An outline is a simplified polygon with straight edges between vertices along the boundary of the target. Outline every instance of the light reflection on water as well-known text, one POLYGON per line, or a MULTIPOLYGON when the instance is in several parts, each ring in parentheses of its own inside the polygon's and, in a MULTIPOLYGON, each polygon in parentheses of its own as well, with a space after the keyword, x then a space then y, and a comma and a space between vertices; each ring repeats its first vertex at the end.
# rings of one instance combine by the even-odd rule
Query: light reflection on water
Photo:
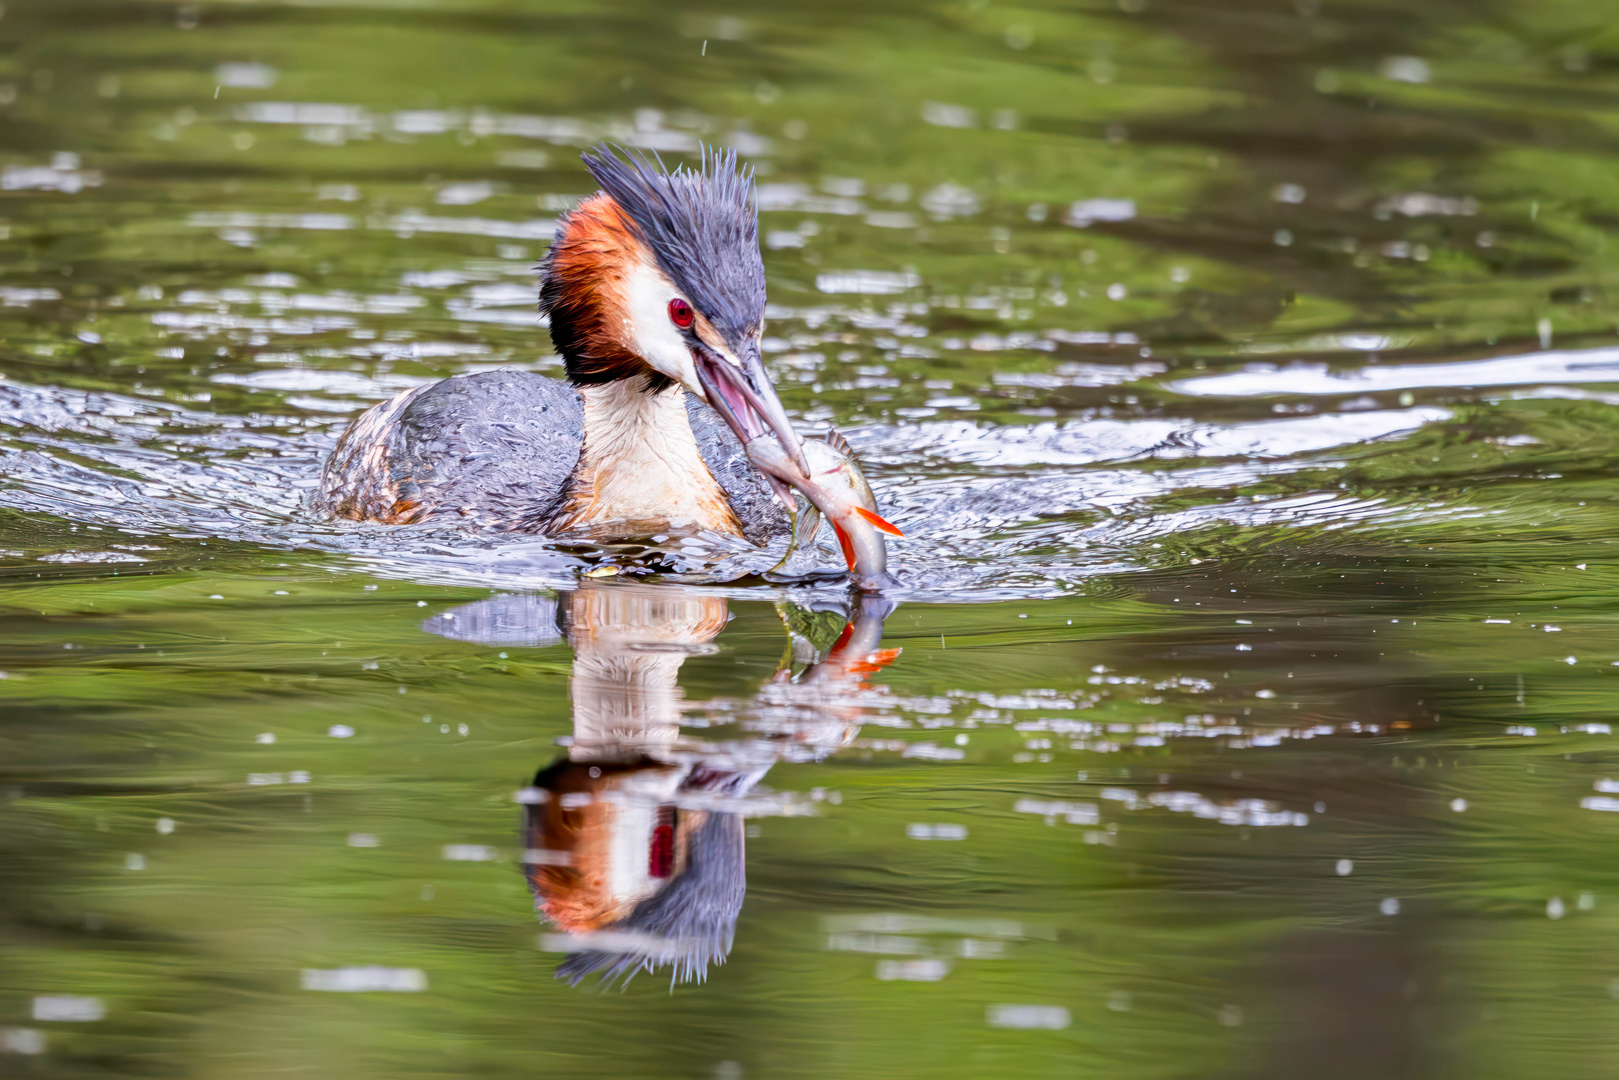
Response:
POLYGON ((0 28, 0 798, 0 1073, 676 1076, 1608 1076, 1619 957, 1609 945, 1615 900, 1613 471, 1613 51, 1606 10, 1582 1, 1456 5, 1122 3, 1092 10, 805 6, 700 14, 638 5, 130 6, 18 0, 0 28), (677 546, 655 580, 580 580, 581 568, 633 554, 421 528, 334 527, 303 509, 322 457, 351 413, 401 390, 466 370, 559 367, 533 306, 533 270, 561 214, 589 189, 576 152, 605 138, 679 158, 703 142, 732 146, 757 165, 771 307, 764 354, 799 425, 847 432, 903 540, 892 556, 909 589, 893 611, 857 608, 834 584, 760 585, 779 552, 677 546))

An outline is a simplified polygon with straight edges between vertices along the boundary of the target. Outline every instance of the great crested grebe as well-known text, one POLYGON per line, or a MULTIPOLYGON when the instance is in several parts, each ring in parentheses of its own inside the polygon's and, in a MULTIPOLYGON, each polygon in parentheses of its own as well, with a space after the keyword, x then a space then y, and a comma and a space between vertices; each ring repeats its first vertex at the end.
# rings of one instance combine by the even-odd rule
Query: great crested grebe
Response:
MULTIPOLYGON (((603 541, 707 530, 760 543, 787 533, 792 484, 811 498, 808 461, 760 359, 766 295, 751 171, 739 169, 733 152, 705 151, 699 167, 665 171, 638 157, 602 149, 582 155, 600 190, 566 214, 540 267, 539 306, 565 366, 566 382, 515 370, 460 375, 412 390, 368 410, 350 424, 324 467, 317 502, 331 516, 390 524, 453 520, 480 528, 603 541), (743 446, 760 438, 776 442, 768 474, 751 464, 743 446)), ((851 570, 866 589, 890 583, 881 566, 856 565, 861 546, 844 544, 851 570)))

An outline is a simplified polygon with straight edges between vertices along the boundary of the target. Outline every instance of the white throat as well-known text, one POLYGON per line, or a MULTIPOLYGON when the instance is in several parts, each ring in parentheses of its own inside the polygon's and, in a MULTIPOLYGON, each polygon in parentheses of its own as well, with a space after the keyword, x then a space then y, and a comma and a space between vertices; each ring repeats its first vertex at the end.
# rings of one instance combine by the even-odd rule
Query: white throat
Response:
POLYGON ((653 394, 645 391, 646 376, 579 387, 584 409, 583 444, 567 500, 555 523, 559 531, 629 535, 647 531, 704 529, 740 536, 740 527, 724 493, 701 458, 686 412, 685 391, 677 385, 653 394))

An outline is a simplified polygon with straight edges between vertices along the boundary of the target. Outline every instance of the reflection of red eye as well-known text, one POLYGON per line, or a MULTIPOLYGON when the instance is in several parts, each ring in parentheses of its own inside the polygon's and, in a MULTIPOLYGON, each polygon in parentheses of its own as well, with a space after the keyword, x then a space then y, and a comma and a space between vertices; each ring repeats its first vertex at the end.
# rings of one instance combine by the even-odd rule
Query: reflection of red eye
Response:
POLYGON ((659 806, 657 819, 658 823, 653 830, 649 847, 649 876, 656 879, 666 879, 672 876, 674 857, 674 830, 675 812, 673 806, 659 806))
POLYGON ((691 306, 684 299, 676 298, 670 301, 668 307, 669 316, 673 324, 679 328, 684 329, 690 328, 694 322, 695 314, 691 306))

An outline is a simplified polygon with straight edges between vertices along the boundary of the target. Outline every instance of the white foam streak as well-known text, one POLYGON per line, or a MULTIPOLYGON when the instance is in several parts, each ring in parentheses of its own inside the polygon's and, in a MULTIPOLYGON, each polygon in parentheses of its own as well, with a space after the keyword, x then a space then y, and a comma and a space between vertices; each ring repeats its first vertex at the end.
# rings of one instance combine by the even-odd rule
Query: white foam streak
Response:
POLYGON ((1538 383, 1608 383, 1619 381, 1619 347, 1572 351, 1548 351, 1454 363, 1366 365, 1337 371, 1322 363, 1300 363, 1280 367, 1268 364, 1253 364, 1238 372, 1187 379, 1172 384, 1172 388, 1188 395, 1233 397, 1287 395, 1354 394, 1379 391, 1447 387, 1505 386, 1538 383))

